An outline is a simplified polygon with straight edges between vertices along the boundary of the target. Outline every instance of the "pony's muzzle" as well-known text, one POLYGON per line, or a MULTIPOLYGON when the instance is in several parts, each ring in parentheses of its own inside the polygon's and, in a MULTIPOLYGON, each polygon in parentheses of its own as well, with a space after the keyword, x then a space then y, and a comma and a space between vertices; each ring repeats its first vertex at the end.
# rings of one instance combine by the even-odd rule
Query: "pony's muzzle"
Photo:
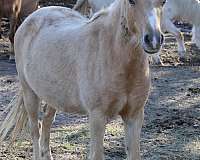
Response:
POLYGON ((143 45, 144 51, 150 54, 152 54, 157 53, 160 49, 162 45, 164 40, 164 36, 160 33, 155 33, 157 34, 148 34, 144 35, 143 40, 143 45))

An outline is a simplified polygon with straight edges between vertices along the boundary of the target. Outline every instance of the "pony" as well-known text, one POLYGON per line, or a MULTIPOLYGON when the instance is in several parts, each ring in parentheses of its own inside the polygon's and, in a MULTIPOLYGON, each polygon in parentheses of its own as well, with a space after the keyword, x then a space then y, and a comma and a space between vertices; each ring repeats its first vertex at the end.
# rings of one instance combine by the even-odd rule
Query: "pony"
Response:
POLYGON ((14 48, 16 56, 16 65, 21 88, 18 95, 10 107, 10 111, 1 126, 0 131, 2 141, 15 125, 12 137, 16 137, 28 120, 33 144, 33 160, 46 160, 53 159, 51 153, 49 144, 50 132, 50 128, 57 110, 72 113, 87 114, 89 117, 90 139, 90 145, 89 160, 104 160, 104 154, 103 139, 107 120, 120 115, 124 123, 126 149, 128 160, 136 160, 140 159, 140 148, 139 141, 144 115, 144 107, 148 97, 150 88, 150 77, 148 59, 148 54, 154 54, 160 50, 162 43, 163 36, 160 29, 160 11, 161 7, 160 0, 116 0, 113 4, 106 9, 99 11, 90 19, 71 9, 56 6, 46 7, 39 9, 28 17, 25 20, 18 29, 15 35, 15 39, 14 48), (47 105, 46 112, 39 128, 38 112, 41 100, 45 101, 47 105))
MULTIPOLYGON (((0 33, 1 31, 1 19, 2 17, 6 17, 10 19, 10 20, 9 39, 11 43, 11 49, 10 49, 12 54, 10 55, 10 59, 14 59, 14 54, 13 56, 14 51, 13 47, 14 41, 14 35, 16 31, 17 26, 19 26, 22 21, 23 18, 27 16, 31 13, 37 9, 38 5, 38 1, 36 0, 1 0, 0 3, 0 33)), ((1 34, 0 37, 1 39, 1 34)))

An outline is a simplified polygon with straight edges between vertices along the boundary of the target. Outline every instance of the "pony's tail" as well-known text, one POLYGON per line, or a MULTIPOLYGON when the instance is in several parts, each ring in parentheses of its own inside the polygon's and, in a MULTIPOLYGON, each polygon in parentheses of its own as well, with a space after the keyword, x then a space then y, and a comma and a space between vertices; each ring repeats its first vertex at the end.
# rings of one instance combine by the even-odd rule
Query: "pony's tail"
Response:
POLYGON ((3 113, 3 115, 7 113, 7 115, 0 127, 0 142, 2 142, 7 136, 11 134, 10 139, 11 137, 11 143, 13 143, 16 139, 16 138, 27 125, 28 119, 27 113, 24 106, 24 103, 22 91, 19 91, 18 93, 9 104, 7 108, 3 113))

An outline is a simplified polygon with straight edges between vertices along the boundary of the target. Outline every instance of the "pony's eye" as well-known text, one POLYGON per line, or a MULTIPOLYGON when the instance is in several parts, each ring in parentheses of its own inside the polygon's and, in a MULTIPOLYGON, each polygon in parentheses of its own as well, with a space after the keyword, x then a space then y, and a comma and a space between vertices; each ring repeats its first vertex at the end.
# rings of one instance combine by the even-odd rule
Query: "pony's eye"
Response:
POLYGON ((129 2, 131 5, 135 5, 136 3, 136 1, 134 0, 129 0, 129 2))

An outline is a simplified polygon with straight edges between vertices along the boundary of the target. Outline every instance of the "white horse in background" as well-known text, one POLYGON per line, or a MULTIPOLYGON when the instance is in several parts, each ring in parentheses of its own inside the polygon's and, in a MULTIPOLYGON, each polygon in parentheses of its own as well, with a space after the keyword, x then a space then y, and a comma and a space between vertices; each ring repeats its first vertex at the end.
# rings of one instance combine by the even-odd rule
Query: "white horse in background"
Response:
MULTIPOLYGON (((196 43, 197 47, 199 47, 200 49, 200 4, 199 0, 167 0, 163 8, 161 22, 161 28, 163 32, 167 31, 167 32, 171 33, 175 36, 178 43, 178 51, 180 59, 180 60, 184 59, 186 51, 186 49, 184 43, 184 38, 181 32, 176 27, 173 23, 174 20, 177 20, 186 21, 194 25, 192 33, 193 33, 193 35, 192 42, 196 43)), ((153 55, 153 60, 154 58, 155 63, 161 64, 162 63, 159 56, 159 52, 158 54, 153 55)))
POLYGON ((77 1, 74 7, 73 8, 73 9, 78 11, 82 13, 83 14, 88 14, 84 12, 86 11, 84 10, 87 10, 84 8, 91 7, 91 11, 90 15, 92 15, 98 11, 109 6, 110 4, 114 2, 114 0, 77 0, 77 1), (82 9, 83 8, 85 9, 82 9))
POLYGON ((26 19, 19 28, 16 33, 14 46, 16 57, 16 63, 21 89, 17 98, 17 103, 13 106, 5 120, 0 128, 1 139, 4 139, 15 125, 13 138, 19 133, 27 120, 29 120, 30 130, 33 143, 33 160, 48 160, 52 159, 49 143, 50 129, 56 110, 89 115, 90 137, 90 149, 89 160, 104 160, 103 140, 107 119, 120 115, 124 121, 126 148, 128 160, 140 160, 140 149, 139 140, 144 114, 144 106, 148 97, 150 86, 150 77, 148 59, 148 54, 152 54, 160 51, 162 35, 160 29, 160 18, 161 0, 116 0, 110 7, 97 13, 89 20, 73 10, 62 7, 44 7, 35 12, 26 19), (39 132, 39 125, 38 112, 41 100, 44 100, 48 105, 46 113, 41 124, 41 132, 39 132))

